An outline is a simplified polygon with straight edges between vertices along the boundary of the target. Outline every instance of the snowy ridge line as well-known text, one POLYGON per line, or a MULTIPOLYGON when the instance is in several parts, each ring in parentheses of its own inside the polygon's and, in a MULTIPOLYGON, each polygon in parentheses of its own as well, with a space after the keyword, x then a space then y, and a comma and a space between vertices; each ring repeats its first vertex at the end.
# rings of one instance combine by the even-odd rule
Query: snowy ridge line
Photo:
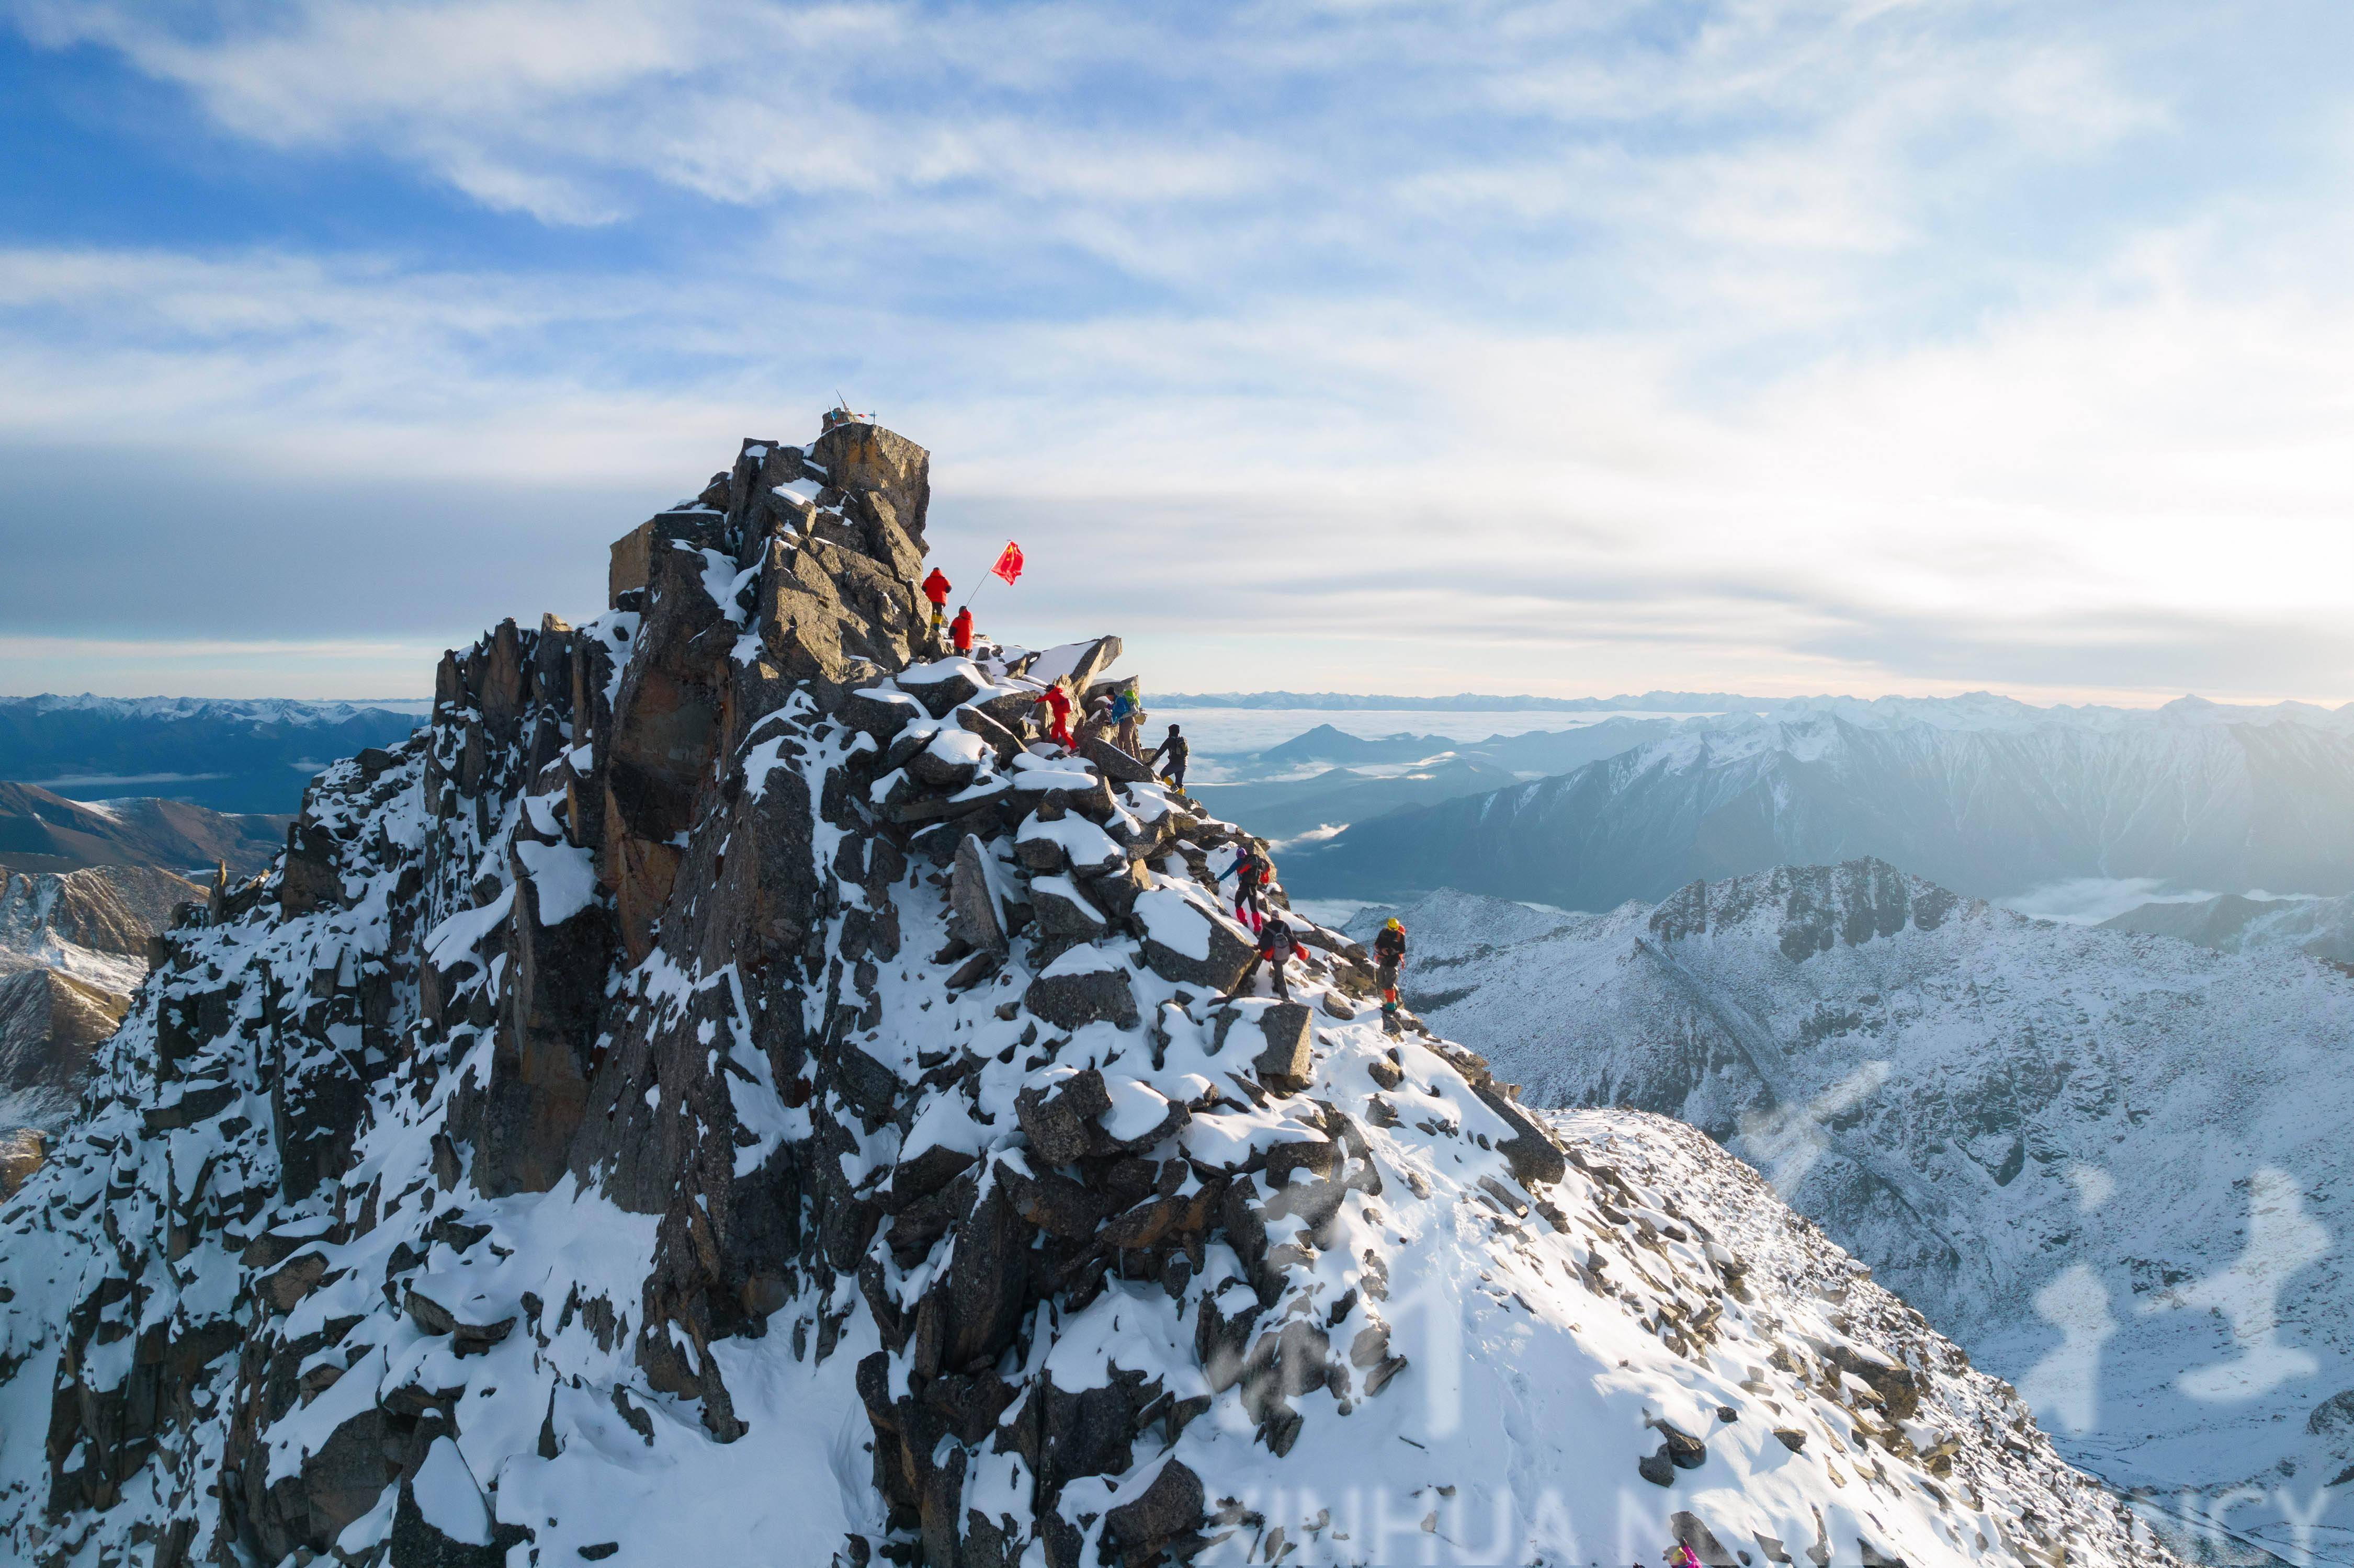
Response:
POLYGON ((339 724, 363 714, 416 714, 422 705, 419 700, 342 701, 175 697, 116 698, 85 694, 75 695, 47 694, 24 697, 0 697, 0 719, 17 715, 78 714, 110 719, 178 720, 220 720, 302 726, 339 724))
POLYGON ((1255 946, 1217 889, 1243 839, 1097 736, 1069 754, 1029 734, 1044 673, 1087 691, 1119 655, 1118 640, 928 660, 917 646, 928 457, 896 434, 848 419, 804 448, 756 440, 697 496, 616 543, 610 613, 586 627, 507 623, 441 664, 430 727, 323 773, 273 869, 178 925, 51 1160, 0 1213, 0 1539, 18 1561, 480 1566, 604 1561, 1050 1568, 1155 1563, 1629 1562, 1681 1541, 1710 1564, 2170 1563, 2084 1483, 1959 1421, 1935 1347, 1916 1369, 1762 1278, 1678 1193, 1562 1149, 1473 1054, 1418 1030, 1386 1031, 1362 949, 1303 920, 1288 995, 1236 994, 1255 946))

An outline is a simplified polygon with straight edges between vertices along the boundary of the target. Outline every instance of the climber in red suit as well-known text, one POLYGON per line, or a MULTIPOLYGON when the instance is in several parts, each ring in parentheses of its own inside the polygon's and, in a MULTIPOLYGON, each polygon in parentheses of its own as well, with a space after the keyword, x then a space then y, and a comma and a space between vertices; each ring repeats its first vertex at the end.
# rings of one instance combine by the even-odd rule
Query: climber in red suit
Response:
POLYGON ((945 605, 951 589, 950 580, 936 567, 922 584, 922 589, 930 605, 929 633, 936 650, 941 645, 941 637, 945 616, 945 605))

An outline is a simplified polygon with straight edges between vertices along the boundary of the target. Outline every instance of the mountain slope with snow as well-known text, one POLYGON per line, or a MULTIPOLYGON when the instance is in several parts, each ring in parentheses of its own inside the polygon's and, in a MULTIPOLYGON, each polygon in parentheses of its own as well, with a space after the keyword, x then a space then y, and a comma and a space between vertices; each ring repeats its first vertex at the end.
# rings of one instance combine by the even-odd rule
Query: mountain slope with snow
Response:
POLYGON ((0 873, 0 1132, 29 1126, 50 1131, 62 1125, 79 1101, 82 1073, 94 1048, 114 1033, 148 970, 151 939, 167 925, 177 904, 204 895, 196 885, 154 867, 101 866, 58 874, 0 873))
MULTIPOLYGON (((1237 837, 1100 743, 1078 758, 1023 736, 1041 672, 1098 673, 1117 642, 926 662, 913 653, 928 459, 892 433, 852 423, 801 449, 748 441, 732 471, 615 547, 613 609, 587 627, 507 624, 441 667, 429 730, 323 774, 270 875, 166 934, 167 958, 97 1062, 82 1112, 0 1217, 0 1536, 15 1561, 398 1564, 911 1563, 965 1568, 1157 1562, 1649 1561, 1681 1539, 1711 1563, 2165 1563, 2109 1499, 2063 1465, 2009 1394, 1880 1297, 1831 1301, 1751 1265, 1675 1192, 1553 1139, 1459 1046, 1384 1033, 1361 952, 1317 929, 1289 995, 1222 1001, 1249 951, 1213 890, 1237 837)), ((1730 1208, 1769 1228, 1771 1199, 1752 1193, 1730 1208)))
POLYGON ((1683 726, 1672 736, 1561 776, 1370 821, 1292 857, 1295 889, 1320 896, 1391 897, 1443 886, 1586 910, 1660 898, 1685 882, 1870 855, 1888 860, 1963 892, 1995 898, 2068 877, 2146 878, 2198 886, 2336 895, 2354 891, 2354 736, 2334 714, 2234 717, 2204 705, 2179 703, 2128 722, 2009 716, 1972 725, 1878 704, 1683 726))
POLYGON ((23 784, 0 783, 0 868, 27 873, 65 873, 93 866, 155 867, 176 873, 206 871, 223 862, 239 877, 259 871, 282 845, 287 817, 255 814, 227 814, 179 800, 148 797, 85 803, 23 784))
POLYGON ((1595 915, 1551 913, 1449 892, 1402 911, 1416 945, 1406 991, 1435 1026, 1479 1049, 1536 1105, 1634 1107, 1676 1116, 1723 1140, 1983 1362, 2023 1387, 2060 1425, 2065 1449, 2118 1484, 2231 1497, 2232 1522, 2285 1551, 2318 1509, 2328 1562, 2354 1561, 2354 1508, 2327 1485, 2354 1467, 2354 1347, 2345 1133, 2354 1105, 2354 979, 2291 951, 2227 957, 2171 938, 2031 921, 1868 861, 1691 885, 1663 902, 1595 915))

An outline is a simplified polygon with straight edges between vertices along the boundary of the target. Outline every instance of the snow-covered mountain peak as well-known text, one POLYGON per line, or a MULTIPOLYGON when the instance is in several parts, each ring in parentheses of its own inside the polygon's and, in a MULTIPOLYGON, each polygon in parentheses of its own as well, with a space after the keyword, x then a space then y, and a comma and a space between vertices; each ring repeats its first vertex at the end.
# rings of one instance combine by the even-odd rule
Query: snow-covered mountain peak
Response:
POLYGON ((1705 1208, 1575 1137, 1553 1136, 1467 1050, 1383 1028, 1363 951, 1302 920, 1277 995, 1218 887, 1241 838, 1098 736, 1070 750, 1030 735, 1049 671, 1085 692, 1119 654, 1118 640, 930 658, 918 620, 929 458, 894 433, 850 420, 805 447, 748 441, 730 472, 615 545, 610 612, 586 626, 504 624, 441 664, 429 728, 321 774, 276 865, 175 930, 54 1156, 0 1214, 0 1536, 17 1561, 500 1566, 604 1562, 1055 1568, 1179 1562, 1651 1561, 1680 1541, 1710 1563, 2162 1563, 2113 1501, 2061 1464, 2020 1404, 1817 1242, 1752 1266, 1726 1226, 1785 1224, 1769 1197, 1714 1181, 1705 1208))
POLYGON ((1842 945, 1850 947, 1912 929, 1930 932, 1958 915, 1985 916, 1988 906, 1909 874, 1881 860, 1866 858, 1830 866, 1777 867, 1770 871, 1714 883, 1694 881, 1663 902, 1649 914, 1646 925, 1653 938, 1670 943, 1712 934, 1738 940, 1746 934, 1728 927, 1750 927, 1770 932, 1776 948, 1796 961, 1842 945))
MULTIPOLYGON (((2148 1488, 2200 1531, 2208 1507, 2290 1561, 2349 1562, 2354 1428, 2337 1413, 2354 1404, 2354 1279, 2346 1268, 2345 1127, 2354 1111, 2344 1060, 2354 1033, 2354 978, 2289 946, 2220 953, 2169 936, 2031 921, 1867 859, 1689 885, 1656 906, 1564 916, 1449 891, 1398 910, 1414 940, 1405 996, 1440 1030, 1472 1044, 1535 1105, 1630 1107, 1673 1115, 1723 1141, 1992 1370, 2014 1381, 2058 1428, 2064 1449, 2122 1488, 2148 1488)), ((2323 917, 2338 901, 2253 906, 2265 918, 2323 917)))

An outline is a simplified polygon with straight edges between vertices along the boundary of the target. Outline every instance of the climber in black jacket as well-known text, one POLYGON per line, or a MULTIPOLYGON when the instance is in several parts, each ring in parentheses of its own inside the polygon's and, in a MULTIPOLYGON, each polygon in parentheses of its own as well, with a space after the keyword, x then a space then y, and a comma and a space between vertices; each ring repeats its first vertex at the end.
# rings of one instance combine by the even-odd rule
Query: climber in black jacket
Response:
POLYGON ((1224 1001, 1233 1001, 1246 992, 1262 964, 1269 965, 1275 991, 1281 1001, 1289 1002, 1285 966, 1295 956, 1304 962, 1310 961, 1310 954, 1297 941, 1280 909, 1267 913, 1257 933, 1257 946, 1253 957, 1224 1001))
POLYGON ((1169 726, 1167 736, 1148 760, 1148 766, 1159 768, 1164 756, 1168 758, 1167 768, 1161 769, 1162 775, 1172 787, 1182 793, 1189 750, 1189 745, 1180 732, 1179 726, 1173 723, 1169 726))
POLYGON ((1378 982, 1383 999, 1382 1011, 1385 1028, 1394 1033, 1399 1030, 1399 998, 1397 983, 1406 950, 1406 933, 1400 920, 1391 916, 1375 938, 1373 948, 1378 982))
POLYGON ((1235 862, 1216 879, 1221 884, 1230 875, 1236 879, 1235 919, 1257 932, 1266 916, 1265 888, 1274 876, 1272 864, 1251 840, 1238 842, 1235 862))

